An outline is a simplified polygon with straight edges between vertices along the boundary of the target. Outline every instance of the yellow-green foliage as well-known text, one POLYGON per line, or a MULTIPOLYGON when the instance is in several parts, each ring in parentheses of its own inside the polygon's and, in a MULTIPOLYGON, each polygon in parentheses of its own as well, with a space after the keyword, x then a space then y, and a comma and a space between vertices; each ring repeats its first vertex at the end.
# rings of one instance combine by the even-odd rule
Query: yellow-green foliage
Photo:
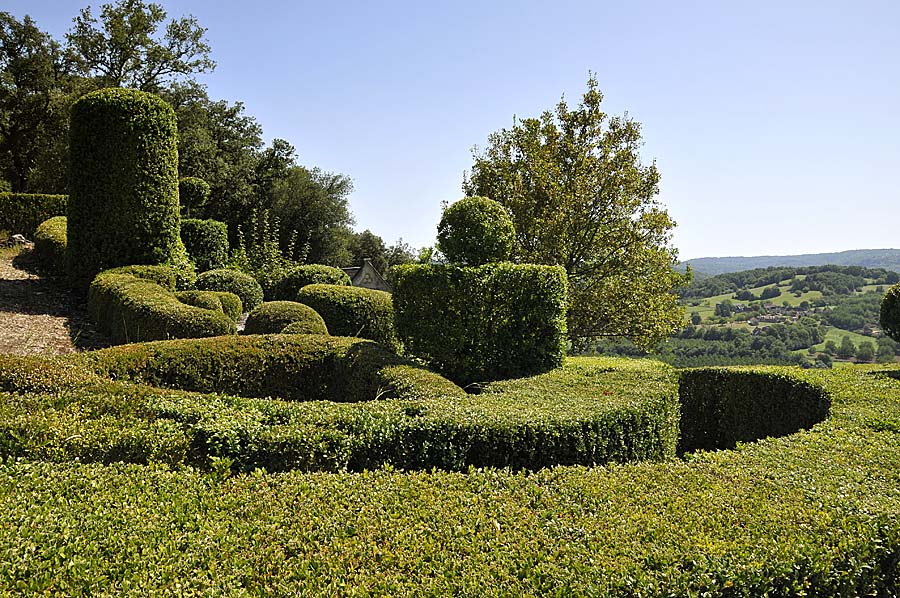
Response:
POLYGON ((23 234, 30 239, 40 224, 45 221, 56 216, 62 216, 66 214, 68 196, 64 195, 29 194, 0 192, 0 230, 9 232, 13 234, 23 234))
POLYGON ((330 333, 335 335, 352 336, 373 340, 393 349, 399 347, 394 329, 394 313, 391 294, 387 292, 338 284, 310 284, 300 289, 295 301, 309 306, 321 315, 330 333))
POLYGON ((67 225, 65 216, 56 216, 41 223, 36 230, 34 238, 34 254, 43 267, 55 275, 65 275, 67 266, 66 250, 67 246, 67 225))
POLYGON ((244 330, 244 334, 259 334, 280 333, 290 325, 292 329, 287 333, 296 334, 308 334, 327 335, 328 331, 325 323, 321 316, 309 306, 300 303, 289 301, 273 301, 260 304, 249 313, 244 330))

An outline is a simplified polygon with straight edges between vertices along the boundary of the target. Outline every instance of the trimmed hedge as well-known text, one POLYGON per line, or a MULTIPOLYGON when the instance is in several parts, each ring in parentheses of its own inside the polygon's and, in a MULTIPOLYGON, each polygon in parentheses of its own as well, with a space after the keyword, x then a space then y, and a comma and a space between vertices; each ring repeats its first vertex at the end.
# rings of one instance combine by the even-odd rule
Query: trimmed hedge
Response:
POLYGON ((895 340, 900 341, 900 282, 891 287, 883 297, 880 308, 880 323, 886 335, 895 340))
POLYGON ((250 311, 263 302, 263 291, 261 286, 253 277, 238 270, 225 268, 207 271, 199 275, 196 281, 196 287, 200 290, 228 292, 235 294, 240 298, 244 310, 250 311))
POLYGON ((234 334, 236 330, 235 320, 224 313, 222 301, 218 299, 213 309, 198 307, 180 301, 174 293, 175 272, 165 266, 134 266, 102 272, 94 279, 89 288, 87 306, 89 315, 101 331, 107 334, 114 343, 128 343, 173 338, 191 338, 234 334))
POLYGON ((237 321, 240 317, 243 311, 240 299, 237 295, 229 292, 207 291, 179 291, 174 294, 176 298, 181 302, 191 306, 221 311, 232 320, 237 321))
POLYGON ((341 269, 329 266, 317 264, 308 264, 289 268, 275 285, 271 296, 268 300, 286 300, 291 301, 295 300, 300 289, 311 284, 322 284, 352 286, 349 276, 341 269))
POLYGON ((7 231, 12 234, 20 234, 32 239, 37 229, 42 222, 57 216, 65 216, 67 208, 68 195, 29 194, 4 192, 0 194, 0 231, 7 231))
POLYGON ((292 334, 305 334, 328 335, 328 331, 324 321, 320 315, 310 307, 300 303, 288 301, 273 301, 260 304, 250 312, 246 321, 244 334, 264 334, 281 333, 288 325, 293 325, 292 334))
POLYGON ((67 271, 67 225, 65 216, 57 216, 42 222, 38 227, 34 236, 34 255, 42 266, 54 275, 64 275, 67 271))
POLYGON ((214 220, 182 219, 180 227, 181 239, 190 258, 200 272, 223 268, 228 258, 228 232, 226 223, 214 220))
POLYGON ((157 96, 132 89, 109 88, 89 93, 79 98, 72 106, 70 131, 71 193, 67 207, 69 247, 72 279, 80 287, 86 288, 98 272, 118 266, 132 264, 160 264, 177 261, 181 246, 179 231, 177 128, 175 115, 171 106, 157 96))
POLYGON ((509 260, 511 256, 516 234, 512 220, 503 205, 496 201, 483 197, 474 196, 464 198, 444 209, 438 228, 437 239, 439 248, 450 262, 473 266, 477 266, 493 262, 500 262, 509 260))
POLYGON ((395 350, 399 347, 394 328, 394 312, 390 293, 359 287, 325 284, 314 284, 303 287, 297 294, 296 301, 309 306, 321 315, 330 333, 339 336, 351 336, 373 340, 395 350))
POLYGON ((552 369, 563 362, 566 344, 566 300, 567 282, 565 272, 561 267, 500 263, 474 267, 441 266, 408 264, 393 268, 394 301, 397 333, 407 352, 424 360, 438 372, 461 385, 525 376, 552 369))
POLYGON ((211 193, 211 188, 209 184, 201 178, 195 177, 185 177, 180 179, 178 184, 179 202, 181 209, 181 213, 188 218, 192 215, 196 215, 197 211, 207 203, 211 193))

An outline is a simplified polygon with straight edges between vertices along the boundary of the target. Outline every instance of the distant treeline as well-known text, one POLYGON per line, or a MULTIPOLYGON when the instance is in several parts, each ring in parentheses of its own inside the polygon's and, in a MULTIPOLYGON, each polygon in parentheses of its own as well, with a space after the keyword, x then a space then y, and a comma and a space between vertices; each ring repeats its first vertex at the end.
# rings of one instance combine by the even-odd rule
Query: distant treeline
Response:
POLYGON ((791 280, 791 292, 803 292, 817 290, 826 294, 847 294, 857 290, 869 282, 865 279, 874 280, 876 284, 890 285, 900 281, 900 274, 881 268, 867 268, 860 266, 846 266, 826 265, 824 266, 792 267, 770 267, 723 274, 695 281, 690 286, 679 290, 681 298, 702 298, 737 292, 743 290, 777 284, 785 280, 791 280))

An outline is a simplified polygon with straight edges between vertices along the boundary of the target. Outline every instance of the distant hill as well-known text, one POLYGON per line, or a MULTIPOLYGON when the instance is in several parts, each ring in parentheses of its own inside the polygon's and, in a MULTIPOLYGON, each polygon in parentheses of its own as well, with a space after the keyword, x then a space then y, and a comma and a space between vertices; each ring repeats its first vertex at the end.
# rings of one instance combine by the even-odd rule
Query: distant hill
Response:
POLYGON ((868 268, 882 268, 900 273, 900 249, 861 249, 832 253, 810 254, 783 256, 727 257, 710 257, 691 259, 679 265, 681 269, 688 263, 697 275, 714 275, 775 266, 795 267, 828 265, 861 266, 868 268))

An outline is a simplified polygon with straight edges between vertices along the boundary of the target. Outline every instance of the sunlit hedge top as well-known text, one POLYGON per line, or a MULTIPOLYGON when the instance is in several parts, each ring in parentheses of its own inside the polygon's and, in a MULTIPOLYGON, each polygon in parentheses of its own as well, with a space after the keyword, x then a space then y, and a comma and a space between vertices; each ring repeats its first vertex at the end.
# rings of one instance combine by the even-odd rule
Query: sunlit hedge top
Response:
POLYGON ((467 197, 451 205, 445 210, 438 227, 438 242, 441 250, 450 262, 476 266, 491 262, 505 261, 510 258, 515 238, 515 230, 511 219, 503 206, 497 202, 484 197, 467 197))

